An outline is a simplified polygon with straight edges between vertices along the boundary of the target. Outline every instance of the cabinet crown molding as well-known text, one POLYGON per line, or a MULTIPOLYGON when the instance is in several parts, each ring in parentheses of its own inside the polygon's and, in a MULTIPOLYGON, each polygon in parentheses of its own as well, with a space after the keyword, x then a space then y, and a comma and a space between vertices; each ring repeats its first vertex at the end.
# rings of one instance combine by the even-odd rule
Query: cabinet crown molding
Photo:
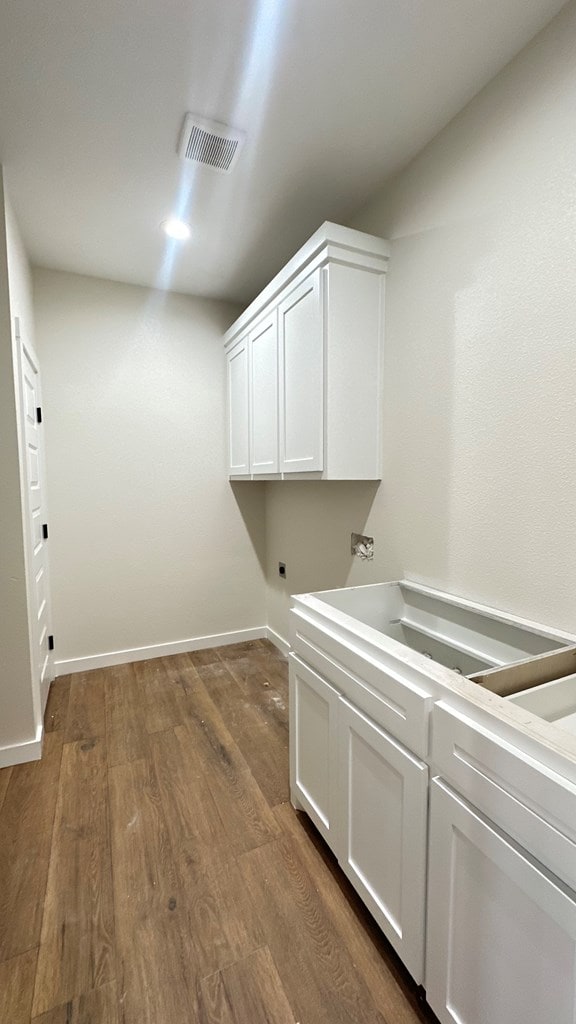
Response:
POLYGON ((302 274, 326 263, 331 260, 377 272, 381 274, 387 272, 390 255, 390 244, 387 240, 347 227, 326 221, 297 252, 250 304, 228 330, 224 337, 225 348, 229 347, 238 337, 278 296, 281 292, 302 274))

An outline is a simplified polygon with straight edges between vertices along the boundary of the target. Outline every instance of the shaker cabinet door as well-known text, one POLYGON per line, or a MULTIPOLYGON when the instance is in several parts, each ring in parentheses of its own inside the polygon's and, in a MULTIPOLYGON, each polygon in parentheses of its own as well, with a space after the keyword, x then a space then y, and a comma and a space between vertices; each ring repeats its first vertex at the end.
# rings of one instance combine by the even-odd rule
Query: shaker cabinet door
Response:
POLYGON ((417 983, 423 980, 428 770, 426 766, 346 701, 340 698, 339 713, 339 816, 342 822, 339 858, 341 866, 417 983))
POLYGON ((279 306, 280 370, 280 469, 282 473, 321 472, 324 467, 324 345, 321 300, 321 269, 317 269, 298 286, 279 306))
POLYGON ((337 731, 338 693, 325 680, 291 655, 290 660, 290 752, 291 794, 293 802, 307 812, 324 838, 335 852, 338 839, 336 818, 337 772, 337 731))
POLYGON ((279 460, 278 445, 278 351, 277 310, 273 309, 249 334, 250 360, 251 417, 250 436, 251 471, 254 475, 277 474, 279 460))
MULTIPOLYGON (((443 1024, 544 1024, 574 1024, 576 999, 576 895, 441 780, 434 780, 431 786, 429 888, 426 967, 427 1000, 443 1024)), ((555 842, 555 829, 551 829, 551 843, 555 842)))
POLYGON ((228 446, 230 475, 248 475, 250 471, 249 436, 249 356, 248 341, 245 336, 227 354, 228 446))

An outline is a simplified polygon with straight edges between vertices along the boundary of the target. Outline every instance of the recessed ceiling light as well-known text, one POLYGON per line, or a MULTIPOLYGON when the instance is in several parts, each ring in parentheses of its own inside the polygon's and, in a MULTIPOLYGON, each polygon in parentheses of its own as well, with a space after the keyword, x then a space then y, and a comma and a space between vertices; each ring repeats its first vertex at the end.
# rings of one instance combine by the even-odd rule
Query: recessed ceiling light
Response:
POLYGON ((190 238, 191 232, 190 226, 186 223, 176 218, 170 218, 162 222, 161 226, 166 234, 170 237, 175 239, 184 241, 190 238))

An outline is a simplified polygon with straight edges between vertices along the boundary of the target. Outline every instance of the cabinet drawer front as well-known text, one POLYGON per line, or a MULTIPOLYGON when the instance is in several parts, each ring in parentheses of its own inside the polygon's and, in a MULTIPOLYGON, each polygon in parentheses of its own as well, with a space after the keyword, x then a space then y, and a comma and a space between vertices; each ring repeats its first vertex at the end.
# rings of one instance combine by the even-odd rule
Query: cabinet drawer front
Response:
POLYGON ((544 1024, 573 1024, 576 994, 576 906, 575 897, 471 806, 441 782, 434 780, 431 786, 429 884, 426 967, 426 988, 428 1001, 443 1024, 544 1024))
POLYGON ((426 765, 414 757, 341 697, 339 704, 338 737, 340 819, 342 823, 339 859, 341 866, 416 981, 421 983, 423 975, 428 770, 426 765))
POLYGON ((296 802, 302 805, 332 849, 336 850, 337 840, 336 831, 337 755, 336 744, 337 730, 338 695, 336 690, 309 668, 292 657, 290 663, 290 759, 291 793, 296 802))
POLYGON ((432 715, 432 760, 434 768, 471 802, 570 886, 576 889, 576 786, 537 762, 532 757, 471 721, 442 701, 434 707, 432 715))
POLYGON ((294 652, 304 661, 312 666, 333 683, 343 695, 419 756, 426 757, 428 750, 428 717, 434 699, 430 695, 402 677, 401 665, 386 670, 326 629, 320 628, 296 612, 292 612, 294 652))

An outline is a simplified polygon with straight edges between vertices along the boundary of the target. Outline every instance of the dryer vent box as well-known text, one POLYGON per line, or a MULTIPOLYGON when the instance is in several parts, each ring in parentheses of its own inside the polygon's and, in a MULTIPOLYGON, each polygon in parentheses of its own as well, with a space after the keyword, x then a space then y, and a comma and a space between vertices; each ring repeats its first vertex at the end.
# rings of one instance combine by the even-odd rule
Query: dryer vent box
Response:
POLYGON ((234 168, 244 141, 245 133, 215 121, 210 121, 189 113, 185 117, 177 153, 181 159, 205 165, 221 173, 230 173, 234 168))

